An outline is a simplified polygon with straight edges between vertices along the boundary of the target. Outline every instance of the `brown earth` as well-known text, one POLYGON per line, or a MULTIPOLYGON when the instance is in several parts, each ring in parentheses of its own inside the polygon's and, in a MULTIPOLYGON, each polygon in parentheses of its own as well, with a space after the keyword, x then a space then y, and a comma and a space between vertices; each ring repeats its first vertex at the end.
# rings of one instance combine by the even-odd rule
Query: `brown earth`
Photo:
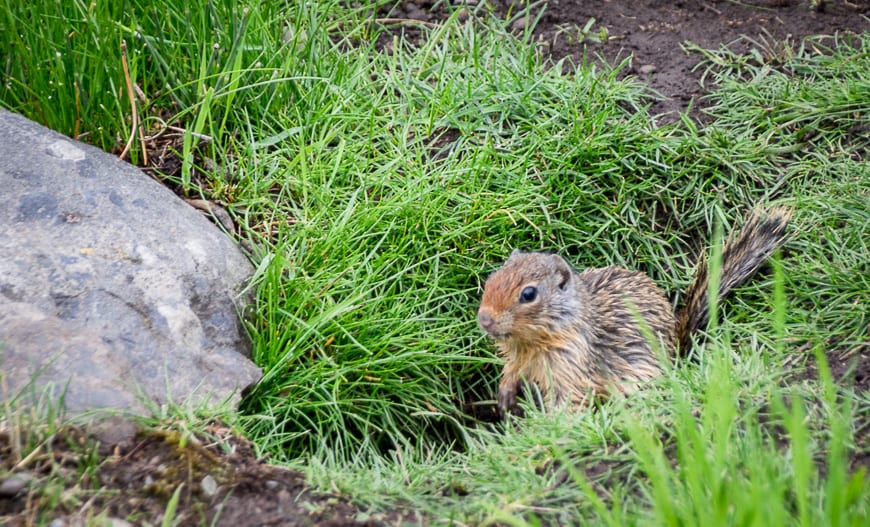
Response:
MULTIPOLYGON (((526 11, 522 6, 526 3, 516 0, 496 0, 491 3, 499 16, 509 21, 512 29, 519 34, 534 20, 533 36, 554 60, 569 57, 577 64, 585 58, 614 65, 630 57, 630 64, 622 71, 646 81, 663 99, 653 106, 652 113, 657 114, 687 109, 691 103, 696 109, 704 92, 700 83, 702 72, 693 70, 700 60, 700 55, 684 51, 683 44, 692 43, 704 49, 717 49, 723 46, 742 53, 753 47, 763 49, 783 42, 798 43, 807 36, 865 32, 870 30, 870 0, 827 0, 822 10, 810 9, 810 0, 554 0, 530 3, 540 6, 526 11)), ((389 13, 390 17, 436 22, 462 6, 447 8, 443 4, 464 4, 456 1, 416 0, 404 3, 389 13)), ((467 1, 467 16, 479 16, 485 2, 467 1)), ((698 118, 701 112, 694 111, 691 116, 698 118)), ((412 38, 417 34, 411 29, 412 38)))
POLYGON ((413 521, 416 514, 406 511, 368 514, 341 497, 315 493, 307 485, 301 473, 267 464, 256 458, 250 444, 218 423, 207 427, 204 434, 210 438, 209 442, 171 429, 143 433, 131 442, 100 451, 96 462, 88 457, 94 447, 92 439, 77 428, 65 428, 48 437, 32 458, 18 459, 10 433, 0 430, 0 473, 11 470, 16 476, 0 480, 0 525, 15 527, 37 524, 46 519, 61 519, 60 525, 83 525, 80 520, 101 514, 115 525, 123 525, 122 519, 132 525, 161 525, 174 493, 178 493, 173 525, 257 526, 368 525, 394 524, 413 521), (35 492, 10 495, 3 486, 23 479, 35 492), (67 482, 64 489, 52 489, 53 482, 67 482))
MULTIPOLYGON (((97 460, 87 459, 86 436, 73 428, 51 435, 32 458, 20 459, 15 456, 18 440, 9 429, 0 428, 0 474, 17 474, 0 479, 0 524, 14 526, 35 524, 42 514, 63 520, 56 525, 78 525, 104 510, 108 518, 125 519, 133 525, 160 525, 175 490, 180 488, 175 516, 179 525, 217 524, 242 527, 256 525, 384 525, 425 522, 412 510, 370 514, 341 496, 317 494, 308 487, 300 473, 271 466, 256 459, 250 446, 217 424, 209 432, 214 442, 198 441, 171 430, 143 435, 134 442, 100 454, 97 460), (66 481, 66 487, 51 490, 52 481, 66 481)), ((490 5, 519 33, 540 15, 532 35, 553 59, 568 57, 577 62, 585 56, 613 63, 633 57, 623 72, 643 79, 664 98, 653 106, 653 111, 672 121, 675 111, 693 107, 691 116, 703 120, 701 71, 692 71, 701 58, 680 47, 687 41, 708 49, 729 45, 741 53, 750 47, 769 48, 785 41, 795 43, 808 35, 870 31, 870 1, 828 0, 822 10, 809 9, 809 0, 682 1, 676 0, 549 0, 528 11, 514 5, 522 2, 494 0, 490 5)), ((413 20, 434 24, 462 8, 461 17, 479 16, 486 3, 477 1, 416 0, 399 3, 391 11, 378 14, 384 24, 412 39, 420 36, 413 20)), ((870 389, 870 350, 866 344, 845 353, 831 353, 829 358, 834 376, 863 390, 870 389)), ((858 441, 869 439, 868 425, 856 433, 858 441)), ((867 462, 868 452, 857 452, 858 465, 867 462)))

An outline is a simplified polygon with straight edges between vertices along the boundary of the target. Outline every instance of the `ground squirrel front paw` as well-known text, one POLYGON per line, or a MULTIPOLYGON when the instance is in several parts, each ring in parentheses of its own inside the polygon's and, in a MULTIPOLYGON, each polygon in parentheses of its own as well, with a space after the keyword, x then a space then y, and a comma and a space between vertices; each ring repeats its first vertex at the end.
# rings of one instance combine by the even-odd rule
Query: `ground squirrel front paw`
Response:
POLYGON ((519 382, 512 383, 502 383, 500 386, 498 396, 498 409, 502 418, 506 418, 508 414, 521 415, 518 405, 518 400, 519 382))

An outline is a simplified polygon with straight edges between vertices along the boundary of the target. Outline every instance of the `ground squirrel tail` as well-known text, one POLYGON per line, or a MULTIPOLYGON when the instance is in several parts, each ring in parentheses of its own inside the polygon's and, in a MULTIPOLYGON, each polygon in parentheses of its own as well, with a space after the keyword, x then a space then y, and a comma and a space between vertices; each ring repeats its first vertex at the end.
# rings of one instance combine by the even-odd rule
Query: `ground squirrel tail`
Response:
MULTIPOLYGON (((768 257, 787 240, 786 228, 790 218, 791 210, 782 206, 766 210, 753 212, 746 223, 736 235, 729 237, 722 250, 721 268, 718 295, 719 300, 725 298, 731 290, 739 286, 752 276, 768 257)), ((708 295, 709 273, 708 264, 705 257, 700 263, 693 282, 686 291, 684 307, 677 314, 677 336, 680 352, 685 353, 689 350, 691 336, 697 331, 705 329, 709 320, 709 302, 708 295)))

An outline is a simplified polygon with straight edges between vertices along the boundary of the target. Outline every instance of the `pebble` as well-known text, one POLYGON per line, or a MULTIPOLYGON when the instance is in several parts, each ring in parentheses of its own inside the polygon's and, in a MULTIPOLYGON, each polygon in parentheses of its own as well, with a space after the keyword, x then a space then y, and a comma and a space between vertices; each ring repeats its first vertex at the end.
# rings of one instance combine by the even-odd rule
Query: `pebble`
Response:
POLYGON ((511 29, 515 31, 523 31, 528 26, 529 22, 529 16, 524 16, 515 20, 511 25, 511 29))
POLYGON ((427 20, 427 15, 423 10, 416 6, 412 4, 407 4, 405 8, 407 18, 417 20, 427 20))
POLYGON ((26 472, 13 474, 0 482, 0 496, 5 497, 11 497, 20 493, 28 484, 33 478, 33 476, 26 472))
POLYGON ((642 74, 649 74, 653 73, 657 71, 657 67, 651 64, 647 64, 645 65, 640 66, 639 71, 642 74))
POLYGON ((214 496, 217 492, 218 486, 216 480, 210 475, 206 475, 201 482, 201 488, 204 494, 208 497, 214 496))

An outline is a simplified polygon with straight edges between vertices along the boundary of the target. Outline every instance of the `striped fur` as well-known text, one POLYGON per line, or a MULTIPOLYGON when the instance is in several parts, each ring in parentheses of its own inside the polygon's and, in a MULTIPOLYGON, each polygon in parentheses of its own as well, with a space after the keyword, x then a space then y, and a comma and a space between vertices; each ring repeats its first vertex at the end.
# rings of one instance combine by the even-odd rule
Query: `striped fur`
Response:
MULTIPOLYGON (((727 240, 722 250, 719 287, 717 296, 719 300, 723 299, 735 288, 747 281, 758 269, 787 239, 786 229, 792 212, 788 209, 779 207, 763 212, 757 211, 752 214, 738 233, 727 240)), ((702 257, 692 283, 686 291, 684 304, 677 317, 677 341, 682 352, 687 352, 690 346, 692 335, 705 329, 709 320, 709 271, 706 259, 702 257)))

